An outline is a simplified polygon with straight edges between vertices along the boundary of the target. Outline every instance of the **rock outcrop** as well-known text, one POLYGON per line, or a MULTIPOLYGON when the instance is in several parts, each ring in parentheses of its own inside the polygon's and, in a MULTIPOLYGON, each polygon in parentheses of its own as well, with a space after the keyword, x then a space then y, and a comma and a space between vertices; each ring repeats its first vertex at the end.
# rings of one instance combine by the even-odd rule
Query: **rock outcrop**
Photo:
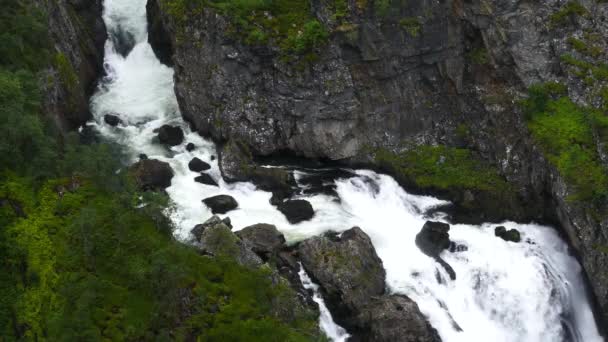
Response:
POLYGON ((105 25, 102 19, 102 0, 59 0, 51 1, 37 2, 48 18, 49 37, 53 48, 52 65, 45 71, 40 83, 44 113, 48 115, 63 134, 84 124, 91 116, 89 108, 89 97, 95 89, 97 81, 103 73, 104 44, 107 37, 105 25))
POLYGON ((340 234, 331 233, 303 241, 298 247, 298 254, 305 269, 321 287, 325 299, 337 322, 343 325, 357 339, 365 341, 440 341, 436 331, 428 324, 415 303, 406 297, 387 294, 385 290, 385 272, 381 261, 377 255, 369 238, 360 228, 355 227, 340 234))
MULTIPOLYGON (((338 17, 334 4, 323 0, 311 0, 310 13, 329 31, 329 38, 323 47, 312 52, 314 58, 285 59, 279 46, 250 44, 230 34, 235 32, 231 18, 209 7, 180 22, 163 8, 160 0, 150 0, 148 4, 152 45, 163 62, 176 66, 175 89, 183 116, 201 133, 222 142, 237 139, 255 156, 287 152, 299 156, 375 164, 373 149, 406 150, 421 144, 438 144, 469 149, 495 167, 516 191, 517 205, 491 218, 544 221, 558 224, 579 256, 606 322, 608 318, 608 255, 596 246, 608 246, 608 204, 601 202, 598 210, 590 210, 587 204, 569 200, 574 190, 547 158, 529 133, 525 116, 515 100, 522 97, 530 85, 557 80, 567 86, 568 96, 577 103, 599 108, 604 103, 589 91, 589 80, 569 73, 568 55, 586 59, 585 44, 593 45, 605 64, 608 43, 603 39, 589 40, 608 35, 608 3, 591 1, 572 2, 550 1, 545 2, 461 0, 400 2, 392 1, 349 2, 338 17)), ((597 148, 603 167, 608 163, 604 143, 597 142, 597 148)), ((453 196, 466 200, 473 193, 463 191, 453 196)), ((407 184, 408 179, 400 178, 399 170, 389 169, 401 182, 407 184)), ((474 199, 495 206, 496 200, 474 199)), ((598 91, 606 81, 600 81, 592 87, 598 91)))

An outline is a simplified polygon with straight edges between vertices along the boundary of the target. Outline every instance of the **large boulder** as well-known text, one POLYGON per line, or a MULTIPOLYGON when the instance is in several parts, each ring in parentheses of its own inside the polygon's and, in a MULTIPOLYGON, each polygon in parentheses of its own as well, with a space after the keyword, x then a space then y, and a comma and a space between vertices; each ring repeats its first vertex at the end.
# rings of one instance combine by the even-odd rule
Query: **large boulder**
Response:
POLYGON ((281 232, 273 225, 261 223, 246 227, 235 233, 252 251, 259 255, 262 259, 267 260, 273 255, 278 253, 285 245, 285 238, 281 232))
POLYGON ((308 201, 299 199, 301 200, 288 200, 283 202, 279 204, 277 208, 280 212, 284 214, 288 221, 293 224, 296 224, 303 221, 310 220, 314 215, 314 211, 312 205, 308 201))
POLYGON ((189 169, 194 172, 200 172, 208 170, 212 167, 207 163, 196 157, 194 157, 188 164, 189 169))
POLYGON ((171 146, 175 146, 181 144, 184 138, 184 133, 180 127, 167 125, 164 125, 159 128, 158 133, 158 138, 161 143, 171 146))
POLYGON ((440 253, 444 250, 448 249, 451 245, 448 232, 450 228, 449 224, 443 223, 441 222, 427 221, 422 228, 420 232, 416 235, 415 242, 418 248, 425 254, 435 259, 446 271, 452 280, 456 279, 456 274, 452 267, 440 257, 440 253))
POLYGON ((116 126, 121 122, 120 117, 114 114, 105 114, 104 117, 104 122, 109 125, 114 127, 115 126, 116 126))
POLYGON ((218 184, 209 174, 203 173, 198 176, 194 178, 194 181, 199 183, 214 186, 218 186, 218 184))
POLYGON ((385 290, 385 272, 382 262, 376 253, 369 237, 357 226, 338 235, 334 233, 311 238, 304 241, 298 246, 298 253, 303 266, 310 275, 322 288, 328 305, 334 314, 348 327, 357 327, 356 316, 367 304, 370 298, 383 295, 385 290))
POLYGON ((236 209, 238 205, 237 201, 231 196, 227 195, 218 195, 207 198, 202 201, 211 211, 214 214, 224 214, 229 211, 236 209))
POLYGON ((295 181, 291 172, 282 168, 270 167, 263 167, 256 165, 250 151, 247 146, 236 140, 230 140, 219 149, 219 166, 222 176, 226 182, 253 182, 259 189, 273 193, 271 200, 272 204, 276 205, 292 194, 296 185, 295 181))
POLYGON ((263 262, 257 255, 248 248, 242 242, 231 230, 224 222, 215 220, 212 222, 207 223, 205 229, 203 229, 199 239, 201 252, 215 256, 232 258, 242 265, 253 268, 261 266, 263 262))
POLYGON ((191 230, 191 234, 192 234, 196 241, 200 241, 201 239, 202 234, 206 228, 222 223, 227 226, 227 227, 232 228, 229 216, 223 219, 222 219, 215 215, 214 215, 206 221, 204 223, 195 225, 195 227, 191 230))
POLYGON ((174 176, 173 171, 168 163, 153 159, 142 159, 131 166, 129 170, 133 176, 138 187, 142 190, 163 190, 171 185, 171 180, 174 176))
POLYGON ((367 341, 390 342, 398 341, 401 342, 441 342, 436 330, 430 326, 414 301, 405 296, 399 295, 386 295, 377 299, 370 300, 371 304, 359 315, 358 319, 362 322, 368 324, 369 330, 361 339, 367 341))

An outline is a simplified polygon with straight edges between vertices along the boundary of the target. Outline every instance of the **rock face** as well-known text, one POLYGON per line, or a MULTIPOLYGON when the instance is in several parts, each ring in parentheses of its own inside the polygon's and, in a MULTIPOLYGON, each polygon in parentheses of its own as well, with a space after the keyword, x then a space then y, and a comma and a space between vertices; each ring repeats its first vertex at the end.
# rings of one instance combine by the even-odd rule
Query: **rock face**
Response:
POLYGON ((236 200, 232 197, 228 195, 219 195, 207 198, 202 201, 206 206, 210 208, 211 212, 214 214, 224 214, 228 212, 237 208, 238 204, 236 200))
POLYGON ((163 190, 171 185, 171 180, 174 176, 173 171, 168 163, 153 159, 142 159, 130 167, 130 172, 132 173, 139 188, 143 190, 163 190))
MULTIPOLYGON (((201 133, 219 141, 237 139, 255 156, 287 152, 305 157, 375 163, 368 147, 398 151, 420 144, 440 144, 472 150, 497 168, 499 172, 516 190, 526 214, 516 219, 558 223, 581 260, 602 313, 603 326, 608 320, 608 254, 595 247, 608 245, 608 203, 600 202, 597 216, 584 204, 567 200, 573 190, 547 159, 530 135, 523 112, 515 100, 532 84, 558 80, 567 86, 569 97, 576 102, 599 108, 603 100, 590 100, 587 83, 567 72, 570 67, 563 59, 563 54, 586 58, 569 39, 608 35, 608 2, 582 1, 584 15, 567 14, 563 1, 536 2, 508 0, 387 1, 348 2, 341 19, 334 15, 333 3, 323 0, 311 0, 311 12, 331 33, 327 44, 315 52, 315 61, 293 62, 282 60, 280 49, 274 46, 250 46, 231 36, 231 21, 209 7, 181 27, 158 0, 148 2, 151 42, 160 58, 176 66, 175 89, 183 116, 201 133), (564 13, 562 22, 556 25, 555 14, 564 13), (387 9, 378 8, 380 3, 390 3, 387 9)), ((600 38, 595 42, 605 63, 608 42, 600 38)), ((604 167, 608 164, 604 144, 595 139, 604 167)))
POLYGON ((277 208, 280 212, 284 214, 287 219, 290 223, 295 224, 299 223, 303 221, 310 220, 314 215, 314 211, 312 206, 309 201, 303 200, 289 200, 279 204, 277 208))
POLYGON ((370 341, 440 341, 436 333, 425 320, 415 303, 406 297, 385 294, 385 272, 381 261, 377 255, 369 238, 360 228, 356 227, 337 235, 332 233, 303 241, 298 247, 298 253, 303 266, 322 288, 326 302, 338 322, 346 327, 349 332, 354 335, 355 340, 370 341))
POLYGON ((158 137, 160 142, 167 145, 171 146, 175 146, 180 144, 183 142, 184 136, 182 129, 179 127, 171 126, 167 125, 163 125, 158 132, 158 137))
POLYGON ((447 224, 439 222, 427 221, 422 228, 420 232, 416 235, 415 242, 418 248, 425 254, 435 259, 438 263, 442 265, 453 281, 456 277, 455 270, 440 257, 440 253, 444 250, 450 248, 451 243, 449 239, 449 232, 450 226, 447 224))
POLYGON ((50 43, 55 49, 55 55, 51 67, 45 71, 40 84, 44 111, 63 134, 75 129, 85 123, 91 117, 88 100, 95 88, 97 80, 103 73, 104 44, 107 36, 105 25, 102 19, 102 0, 81 0, 75 1, 60 0, 36 2, 47 15, 50 43))

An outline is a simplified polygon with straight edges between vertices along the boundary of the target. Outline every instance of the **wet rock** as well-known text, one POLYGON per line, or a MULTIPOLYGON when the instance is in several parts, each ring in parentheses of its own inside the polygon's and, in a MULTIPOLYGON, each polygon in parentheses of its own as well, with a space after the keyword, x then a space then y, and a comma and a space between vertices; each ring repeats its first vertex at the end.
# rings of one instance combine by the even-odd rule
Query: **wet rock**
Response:
POLYGON ((449 233, 448 232, 450 228, 449 224, 439 222, 427 221, 420 232, 416 236, 415 243, 420 250, 427 255, 433 257, 438 257, 442 251, 450 247, 449 233))
POLYGON ((339 169, 327 169, 329 170, 307 171, 298 179, 298 183, 306 189, 302 190, 304 194, 323 194, 333 196, 337 196, 336 191, 336 185, 335 181, 339 179, 351 178, 356 175, 354 173, 347 170, 339 169))
POLYGON ((139 154, 139 156, 138 156, 140 160, 144 160, 148 159, 148 156, 147 155, 142 153, 143 154, 139 154))
POLYGON ((516 243, 521 241, 521 237, 519 231, 515 229, 512 229, 508 230, 503 226, 499 226, 495 228, 495 236, 499 237, 506 241, 516 242, 516 243))
POLYGON ((436 330, 428 323, 415 302, 405 296, 397 295, 387 295, 377 299, 372 299, 371 304, 359 315, 358 319, 369 326, 369 330, 362 339, 365 341, 382 341, 391 342, 395 341, 406 342, 439 342, 441 341, 436 330))
POLYGON ((385 285, 385 272, 381 261, 377 255, 369 237, 357 226, 338 235, 334 233, 316 237, 305 240, 299 245, 297 250, 303 266, 309 274, 324 290, 325 299, 335 315, 344 319, 348 326, 357 326, 355 317, 367 304, 372 297, 380 296, 384 293, 385 285))
POLYGON ((135 38, 131 32, 124 28, 120 25, 116 25, 109 33, 111 40, 116 51, 117 52, 124 57, 128 55, 135 45, 135 38))
POLYGON ((450 227, 448 224, 439 222, 427 221, 424 225, 420 232, 416 235, 415 242, 418 248, 425 254, 435 259, 446 271, 452 280, 456 279, 456 274, 452 267, 440 257, 440 253, 450 247, 449 232, 450 227))
POLYGON ((189 152, 193 151, 193 149, 194 151, 196 147, 195 146, 193 143, 188 143, 186 146, 186 150, 189 152))
POLYGON ((171 146, 175 146, 181 144, 184 138, 184 133, 180 127, 167 125, 164 125, 159 128, 158 135, 159 141, 164 144, 171 146))
POLYGON ((111 114, 107 114, 105 115, 104 116, 104 122, 109 125, 115 127, 113 126, 117 126, 121 121, 120 119, 117 115, 111 114))
POLYGON ((209 170, 211 167, 209 164, 196 157, 195 156, 188 164, 188 166, 191 171, 198 172, 209 170))
POLYGON ((251 250, 257 254, 264 260, 269 260, 272 255, 277 253, 284 247, 285 239, 282 233, 273 225, 263 223, 246 227, 235 233, 251 250))
POLYGON ((219 152, 219 168, 225 181, 230 182, 237 182, 239 181, 252 182, 260 189, 274 193, 271 199, 272 204, 276 205, 292 194, 296 185, 292 174, 287 170, 279 168, 267 168, 256 165, 250 152, 246 146, 235 140, 231 140, 222 146, 219 152))
POLYGON ((452 253, 468 251, 468 246, 462 244, 458 244, 454 242, 450 242, 449 251, 452 253))
POLYGON ((138 187, 143 190, 163 190, 171 185, 171 181, 174 176, 173 171, 168 163, 153 159, 142 159, 130 167, 129 170, 133 176, 138 187))
POLYGON ((197 182, 203 184, 214 186, 218 186, 218 184, 209 174, 203 173, 202 174, 194 178, 195 182, 197 182))
POLYGON ((314 215, 314 211, 312 206, 309 201, 303 200, 287 200, 287 201, 280 203, 277 208, 280 212, 284 214, 288 221, 293 224, 296 224, 303 221, 310 220, 314 215))
POLYGON ((223 214, 229 211, 236 209, 238 205, 237 201, 231 196, 227 195, 219 195, 207 198, 202 201, 209 208, 213 214, 223 214))

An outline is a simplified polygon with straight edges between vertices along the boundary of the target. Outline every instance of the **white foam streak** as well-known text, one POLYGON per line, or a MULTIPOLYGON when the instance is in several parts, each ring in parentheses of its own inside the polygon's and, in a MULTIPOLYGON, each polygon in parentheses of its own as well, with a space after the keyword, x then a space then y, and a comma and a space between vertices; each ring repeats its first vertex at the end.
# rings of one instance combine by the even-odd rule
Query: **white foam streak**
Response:
MULTIPOLYGON (((446 251, 441 255, 455 270, 457 277, 453 282, 436 262, 419 251, 414 242, 415 237, 427 219, 422 213, 429 208, 447 203, 434 198, 407 194, 391 177, 360 169, 354 178, 336 181, 338 199, 326 195, 304 196, 313 206, 316 212, 312 220, 293 225, 268 202, 272 194, 257 189, 250 183, 226 184, 221 178, 217 162, 215 145, 192 132, 181 119, 173 89, 173 70, 159 63, 147 41, 145 9, 145 0, 106 0, 104 18, 111 33, 119 27, 133 34, 137 43, 126 59, 116 53, 111 43, 107 42, 105 63, 108 75, 90 102, 95 121, 91 123, 104 136, 128 148, 134 161, 139 152, 170 163, 175 175, 167 192, 173 203, 167 214, 175 225, 175 236, 188 240, 190 228, 212 216, 200 200, 218 194, 229 194, 239 202, 239 208, 228 213, 236 230, 261 222, 275 224, 285 235, 290 243, 331 230, 340 232, 355 226, 361 227, 370 237, 387 271, 387 285, 391 292, 406 294, 414 300, 445 341, 452 342, 466 341, 553 342, 566 340, 562 322, 573 327, 576 341, 595 342, 600 340, 585 293, 579 264, 568 254, 567 247, 552 228, 530 224, 502 223, 508 228, 517 228, 528 242, 516 243, 507 242, 495 237, 493 231, 494 225, 453 225, 450 234, 453 241, 468 247, 467 251, 452 253, 446 251), (155 130, 164 124, 180 125, 186 133, 185 143, 169 149, 155 142, 155 130), (194 179, 198 174, 189 170, 187 164, 195 156, 211 164, 210 175, 219 183, 219 187, 197 184, 194 179), (103 115, 116 112, 123 121, 117 128, 103 124, 103 115), (184 148, 188 141, 198 146, 190 153, 184 148)), ((347 334, 332 322, 330 314, 309 278, 301 271, 303 284, 315 291, 315 300, 321 308, 320 325, 333 341, 345 341, 347 334)))

